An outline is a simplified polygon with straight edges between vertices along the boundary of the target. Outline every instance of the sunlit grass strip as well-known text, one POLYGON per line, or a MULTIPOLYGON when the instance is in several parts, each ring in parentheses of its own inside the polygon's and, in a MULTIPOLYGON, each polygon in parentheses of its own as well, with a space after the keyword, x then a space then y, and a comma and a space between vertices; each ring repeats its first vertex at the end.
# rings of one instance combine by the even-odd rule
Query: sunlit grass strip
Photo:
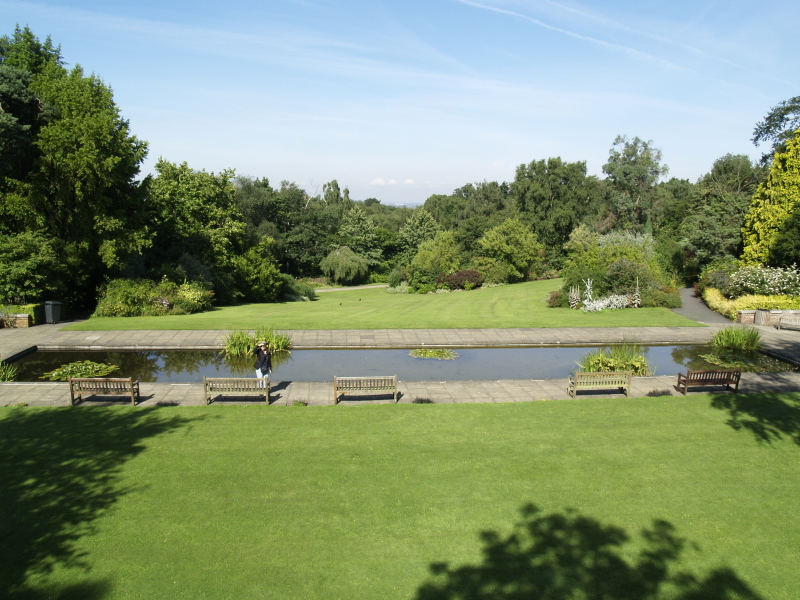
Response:
POLYGON ((450 349, 436 348, 422 348, 418 349, 414 349, 409 352, 409 356, 416 358, 426 359, 449 360, 454 360, 459 357, 458 353, 450 349))
MULTIPOLYGON (((583 575, 606 572, 618 540, 640 540, 639 532, 658 519, 685 541, 683 552, 657 555, 667 566, 703 577, 714 569, 727 569, 768 600, 796 600, 800 529, 794 516, 800 491, 800 446, 793 440, 800 394, 692 394, 688 397, 585 399, 551 402, 484 404, 417 404, 293 409, 273 406, 0 409, 0 473, 4 474, 0 506, 9 535, 1 536, 8 582, 54 588, 35 597, 147 598, 328 599, 413 599, 431 576, 432 565, 447 563, 453 568, 482 563, 529 582, 529 562, 491 562, 496 553, 481 554, 491 531, 504 540, 526 504, 535 503, 546 514, 577 514, 603 526, 598 538, 539 536, 552 561, 550 573, 568 582, 575 598, 590 595, 583 575), (99 595, 75 594, 83 583, 113 581, 99 595)), ((657 597, 628 587, 613 598, 657 597)), ((720 587, 692 598, 724 597, 724 576, 720 587)), ((643 547, 624 546, 634 558, 643 547)))
POLYGON ((68 326, 66 330, 252 330, 255 324, 267 323, 276 330, 413 329, 543 328, 580 327, 604 328, 611 327, 706 327, 664 308, 641 308, 634 311, 603 311, 599 313, 585 313, 567 308, 549 308, 546 303, 547 293, 560 287, 562 280, 546 280, 447 294, 387 294, 385 288, 326 292, 313 302, 294 302, 267 304, 250 304, 218 308, 207 312, 176 316, 109 318, 95 318, 68 326))

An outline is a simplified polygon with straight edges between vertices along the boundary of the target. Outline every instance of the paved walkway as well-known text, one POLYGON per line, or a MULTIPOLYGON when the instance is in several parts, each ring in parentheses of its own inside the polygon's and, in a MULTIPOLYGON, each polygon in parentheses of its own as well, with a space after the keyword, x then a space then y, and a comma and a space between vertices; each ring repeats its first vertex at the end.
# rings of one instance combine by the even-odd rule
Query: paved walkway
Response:
MULTIPOLYGON (((561 345, 600 345, 623 342, 637 342, 643 344, 690 344, 708 342, 716 330, 732 323, 706 307, 687 289, 682 291, 684 307, 675 311, 707 326, 695 327, 568 328, 405 330, 304 330, 288 331, 296 348, 412 348, 425 346, 494 347, 561 345)), ((42 325, 25 329, 0 329, 0 360, 7 360, 38 348, 45 349, 141 350, 146 349, 221 349, 226 331, 61 331, 62 325, 42 325)), ((511 380, 421 382, 403 381, 399 383, 400 403, 408 403, 425 399, 438 403, 469 402, 507 402, 567 399, 567 379, 511 380)), ((62 383, 0 383, 0 406, 24 402, 30 405, 64 406, 69 404, 68 384, 62 383)), ((289 405, 299 400, 314 405, 328 405, 333 403, 331 382, 273 382, 271 404, 289 405)), ((143 406, 170 403, 185 405, 204 404, 202 386, 197 384, 142 383, 143 406)), ((800 332, 758 326, 766 352, 791 361, 800 361, 800 332)), ((755 374, 745 373, 739 388, 745 392, 782 391, 800 391, 800 373, 755 374)), ((674 376, 634 377, 632 396, 676 395, 674 376)), ((386 403, 390 400, 357 396, 340 404, 386 403)), ((615 394, 582 392, 580 396, 619 396, 615 394)), ((222 400, 221 405, 235 400, 222 400)))

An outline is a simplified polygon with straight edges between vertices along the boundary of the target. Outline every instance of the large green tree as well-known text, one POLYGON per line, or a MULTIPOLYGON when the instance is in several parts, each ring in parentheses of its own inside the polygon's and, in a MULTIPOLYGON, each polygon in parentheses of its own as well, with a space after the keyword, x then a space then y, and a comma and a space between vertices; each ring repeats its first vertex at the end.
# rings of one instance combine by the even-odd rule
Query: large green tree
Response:
POLYGON ((235 256, 244 252, 246 223, 234 204, 236 191, 232 181, 233 171, 225 170, 218 174, 193 170, 185 162, 179 165, 162 159, 155 166, 157 176, 147 181, 149 220, 154 230, 153 248, 149 254, 151 271, 160 269, 173 278, 203 279, 214 288, 219 300, 224 303, 236 300, 242 296, 232 277, 235 256))
POLYGON ((776 153, 785 151, 785 145, 793 136, 795 131, 800 125, 800 96, 796 96, 779 103, 771 108, 763 120, 755 125, 752 141, 757 146, 768 141, 772 142, 769 152, 762 155, 762 164, 768 164, 776 153))
POLYGON ((61 275, 50 278, 50 293, 60 292, 64 298, 80 303, 92 299, 96 285, 106 276, 123 268, 126 262, 149 244, 149 235, 143 214, 144 198, 137 179, 140 165, 146 154, 146 144, 131 134, 128 122, 122 118, 110 88, 94 75, 86 75, 78 64, 70 70, 64 69, 58 49, 48 39, 43 43, 27 28, 17 27, 13 35, 0 39, 0 104, 4 116, 0 119, 3 180, 0 184, 0 212, 7 233, 31 232, 46 239, 59 257, 61 275))
POLYGON ((560 157, 536 161, 517 167, 515 179, 511 186, 511 193, 516 211, 532 228, 541 243, 545 246, 548 263, 554 267, 559 267, 563 253, 562 249, 573 229, 591 214, 596 211, 599 200, 599 186, 596 178, 586 174, 586 162, 571 163, 562 161, 560 157))
POLYGON ((382 260, 381 244, 375 224, 366 214, 362 207, 356 204, 344 214, 338 232, 339 246, 347 246, 354 252, 367 260, 369 267, 373 269, 379 266, 382 260))
POLYGON ((477 267, 483 273, 486 280, 498 283, 524 281, 535 267, 542 265, 544 256, 544 248, 530 227, 517 218, 509 218, 500 225, 489 230, 478 242, 478 255, 474 260, 477 267))
POLYGON ((753 163, 748 156, 727 154, 715 161, 710 172, 702 176, 696 184, 690 201, 687 205, 679 229, 679 242, 683 251, 683 273, 689 278, 695 278, 705 265, 717 260, 739 257, 742 247, 741 229, 752 197, 765 175, 765 169, 753 163))
POLYGON ((800 209, 800 129, 785 143, 785 151, 775 154, 767 179, 760 185, 753 196, 742 230, 744 246, 742 260, 745 264, 769 264, 782 234, 788 225, 794 226, 794 216, 800 209))
POLYGON ((398 245, 400 249, 400 260, 402 264, 408 264, 416 254, 420 244, 425 241, 433 240, 438 232, 442 230, 441 226, 437 222, 431 214, 424 208, 417 208, 411 215, 399 232, 398 239, 398 245))
POLYGON ((618 136, 614 141, 607 163, 603 165, 603 172, 606 173, 613 190, 610 198, 613 211, 621 227, 640 229, 645 225, 652 203, 654 189, 660 177, 668 174, 668 165, 661 164, 662 152, 653 146, 651 141, 644 141, 637 137, 630 139, 625 136, 618 136))

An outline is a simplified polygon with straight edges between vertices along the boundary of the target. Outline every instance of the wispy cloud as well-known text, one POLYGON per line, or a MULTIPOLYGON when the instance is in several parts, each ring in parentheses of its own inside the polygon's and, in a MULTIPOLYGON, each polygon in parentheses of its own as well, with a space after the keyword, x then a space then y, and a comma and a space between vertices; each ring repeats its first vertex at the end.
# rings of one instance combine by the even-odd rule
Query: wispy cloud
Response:
POLYGON ((625 54, 633 58, 660 65, 662 68, 685 70, 682 66, 635 48, 607 41, 547 23, 539 19, 522 13, 470 0, 453 0, 456 2, 476 8, 505 15, 531 23, 539 27, 553 31, 579 40, 625 54))

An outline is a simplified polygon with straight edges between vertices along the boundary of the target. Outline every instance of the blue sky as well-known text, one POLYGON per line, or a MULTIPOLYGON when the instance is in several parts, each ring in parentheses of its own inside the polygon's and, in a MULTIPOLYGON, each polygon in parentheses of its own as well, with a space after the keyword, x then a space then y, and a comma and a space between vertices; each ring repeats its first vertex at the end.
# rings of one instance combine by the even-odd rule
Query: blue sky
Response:
POLYGON ((777 103, 799 94, 800 56, 797 49, 798 0, 753 1, 611 0, 606 2, 535 0, 407 0, 391 2, 358 0, 244 0, 175 2, 168 0, 61 0, 57 2, 0 2, 1 33, 11 34, 15 23, 29 26, 41 39, 50 34, 71 66, 77 62, 109 84, 135 135, 149 142, 149 156, 142 169, 149 173, 159 157, 210 171, 234 168, 238 174, 297 182, 310 193, 321 192, 322 184, 334 178, 357 199, 375 197, 387 204, 419 204, 433 193, 449 193, 468 182, 513 180, 517 165, 555 156, 571 161, 586 161, 589 173, 599 175, 617 134, 649 140, 662 151, 671 176, 695 180, 725 153, 762 154, 750 141, 754 125, 777 103))

